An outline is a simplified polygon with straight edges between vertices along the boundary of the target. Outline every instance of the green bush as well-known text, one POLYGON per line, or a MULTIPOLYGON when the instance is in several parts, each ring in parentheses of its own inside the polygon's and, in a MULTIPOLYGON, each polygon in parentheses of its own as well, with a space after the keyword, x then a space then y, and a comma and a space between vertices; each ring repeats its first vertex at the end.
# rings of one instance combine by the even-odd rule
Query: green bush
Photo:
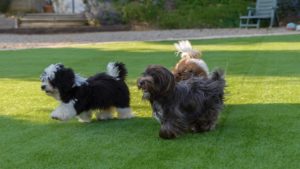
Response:
POLYGON ((127 1, 117 5, 121 9, 124 21, 129 22, 151 22, 155 21, 161 8, 159 1, 147 0, 138 0, 140 1, 133 0, 129 0, 127 1))
POLYGON ((300 23, 300 0, 279 0, 278 5, 278 10, 277 10, 280 22, 284 25, 290 22, 293 22, 300 23))
POLYGON ((128 23, 135 22, 146 22, 152 25, 162 28, 170 29, 171 28, 200 28, 223 27, 233 27, 238 26, 239 20, 239 16, 246 13, 246 7, 254 0, 184 0, 186 1, 178 0, 175 1, 176 5, 174 10, 168 11, 164 9, 164 4, 165 0, 125 0, 121 1, 115 1, 116 4, 118 4, 123 16, 124 21, 128 23))
POLYGON ((11 2, 11 0, 0 0, 0 13, 6 13, 7 12, 11 2))
POLYGON ((235 26, 237 25, 239 20, 238 21, 239 12, 233 7, 229 5, 224 4, 220 4, 218 5, 214 5, 203 7, 205 6, 195 6, 194 8, 190 8, 188 7, 179 9, 171 13, 168 13, 162 16, 161 20, 158 20, 159 27, 160 26, 164 28, 192 28, 199 27, 197 28, 210 27, 230 27, 235 26))

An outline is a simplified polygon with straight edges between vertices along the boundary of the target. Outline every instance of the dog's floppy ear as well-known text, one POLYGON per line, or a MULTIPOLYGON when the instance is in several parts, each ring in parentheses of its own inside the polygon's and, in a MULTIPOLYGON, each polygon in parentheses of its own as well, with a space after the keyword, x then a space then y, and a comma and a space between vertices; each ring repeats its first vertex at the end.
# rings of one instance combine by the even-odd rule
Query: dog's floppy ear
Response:
POLYGON ((75 80, 75 76, 73 70, 69 68, 64 68, 60 69, 56 72, 54 82, 56 86, 61 94, 63 93, 67 93, 71 91, 74 85, 75 80))

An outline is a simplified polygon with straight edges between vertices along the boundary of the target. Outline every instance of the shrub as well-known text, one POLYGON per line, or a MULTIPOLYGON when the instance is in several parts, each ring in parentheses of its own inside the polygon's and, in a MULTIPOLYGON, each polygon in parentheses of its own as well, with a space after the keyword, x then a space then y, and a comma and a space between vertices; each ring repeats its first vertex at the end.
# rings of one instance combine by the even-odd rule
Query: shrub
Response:
POLYGON ((138 22, 147 22, 153 25, 155 25, 161 28, 196 28, 219 27, 230 27, 237 26, 239 21, 239 16, 246 13, 246 7, 253 1, 247 0, 187 0, 183 1, 181 0, 175 0, 175 9, 170 11, 166 10, 164 7, 165 0, 123 0, 121 4, 119 0, 114 2, 119 5, 119 7, 122 12, 123 18, 125 22, 129 23, 133 21, 138 22))
POLYGON ((159 12, 161 9, 161 0, 138 0, 140 1, 132 0, 123 1, 123 3, 119 4, 118 7, 122 13, 123 18, 125 22, 153 22, 157 19, 159 12))
POLYGON ((7 12, 11 2, 11 0, 0 0, 0 12, 5 13, 7 12))
POLYGON ((115 10, 114 6, 110 3, 108 3, 103 0, 85 0, 86 8, 86 17, 88 18, 89 24, 94 25, 100 25, 98 24, 105 25, 111 25, 122 24, 123 22, 121 13, 115 10))
POLYGON ((286 23, 291 22, 299 22, 300 24, 300 0, 280 0, 278 4, 278 15, 281 22, 281 24, 285 25, 286 23))

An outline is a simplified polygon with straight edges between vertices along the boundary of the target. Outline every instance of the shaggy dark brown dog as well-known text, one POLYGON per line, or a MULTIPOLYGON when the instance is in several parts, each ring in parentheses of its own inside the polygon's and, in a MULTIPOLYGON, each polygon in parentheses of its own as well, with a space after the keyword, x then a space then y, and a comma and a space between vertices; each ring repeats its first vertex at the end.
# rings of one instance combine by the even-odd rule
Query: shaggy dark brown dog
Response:
POLYGON ((219 70, 213 72, 209 78, 192 78, 176 83, 173 74, 167 69, 161 66, 153 65, 147 68, 143 74, 143 76, 138 79, 138 88, 143 90, 143 98, 149 100, 151 104, 153 112, 153 115, 161 125, 159 135, 161 138, 168 139, 175 138, 181 134, 187 132, 203 132, 212 130, 215 126, 220 112, 223 106, 224 89, 225 85, 224 75, 223 71, 219 70))

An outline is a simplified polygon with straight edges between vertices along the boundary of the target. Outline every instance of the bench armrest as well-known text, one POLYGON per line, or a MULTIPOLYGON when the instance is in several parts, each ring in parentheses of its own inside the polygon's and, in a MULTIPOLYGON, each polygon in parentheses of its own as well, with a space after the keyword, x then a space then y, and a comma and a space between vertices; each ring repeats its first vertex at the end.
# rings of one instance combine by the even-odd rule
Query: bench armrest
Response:
POLYGON ((254 14, 256 10, 256 8, 252 7, 247 7, 248 12, 248 16, 250 16, 254 15, 254 14))

